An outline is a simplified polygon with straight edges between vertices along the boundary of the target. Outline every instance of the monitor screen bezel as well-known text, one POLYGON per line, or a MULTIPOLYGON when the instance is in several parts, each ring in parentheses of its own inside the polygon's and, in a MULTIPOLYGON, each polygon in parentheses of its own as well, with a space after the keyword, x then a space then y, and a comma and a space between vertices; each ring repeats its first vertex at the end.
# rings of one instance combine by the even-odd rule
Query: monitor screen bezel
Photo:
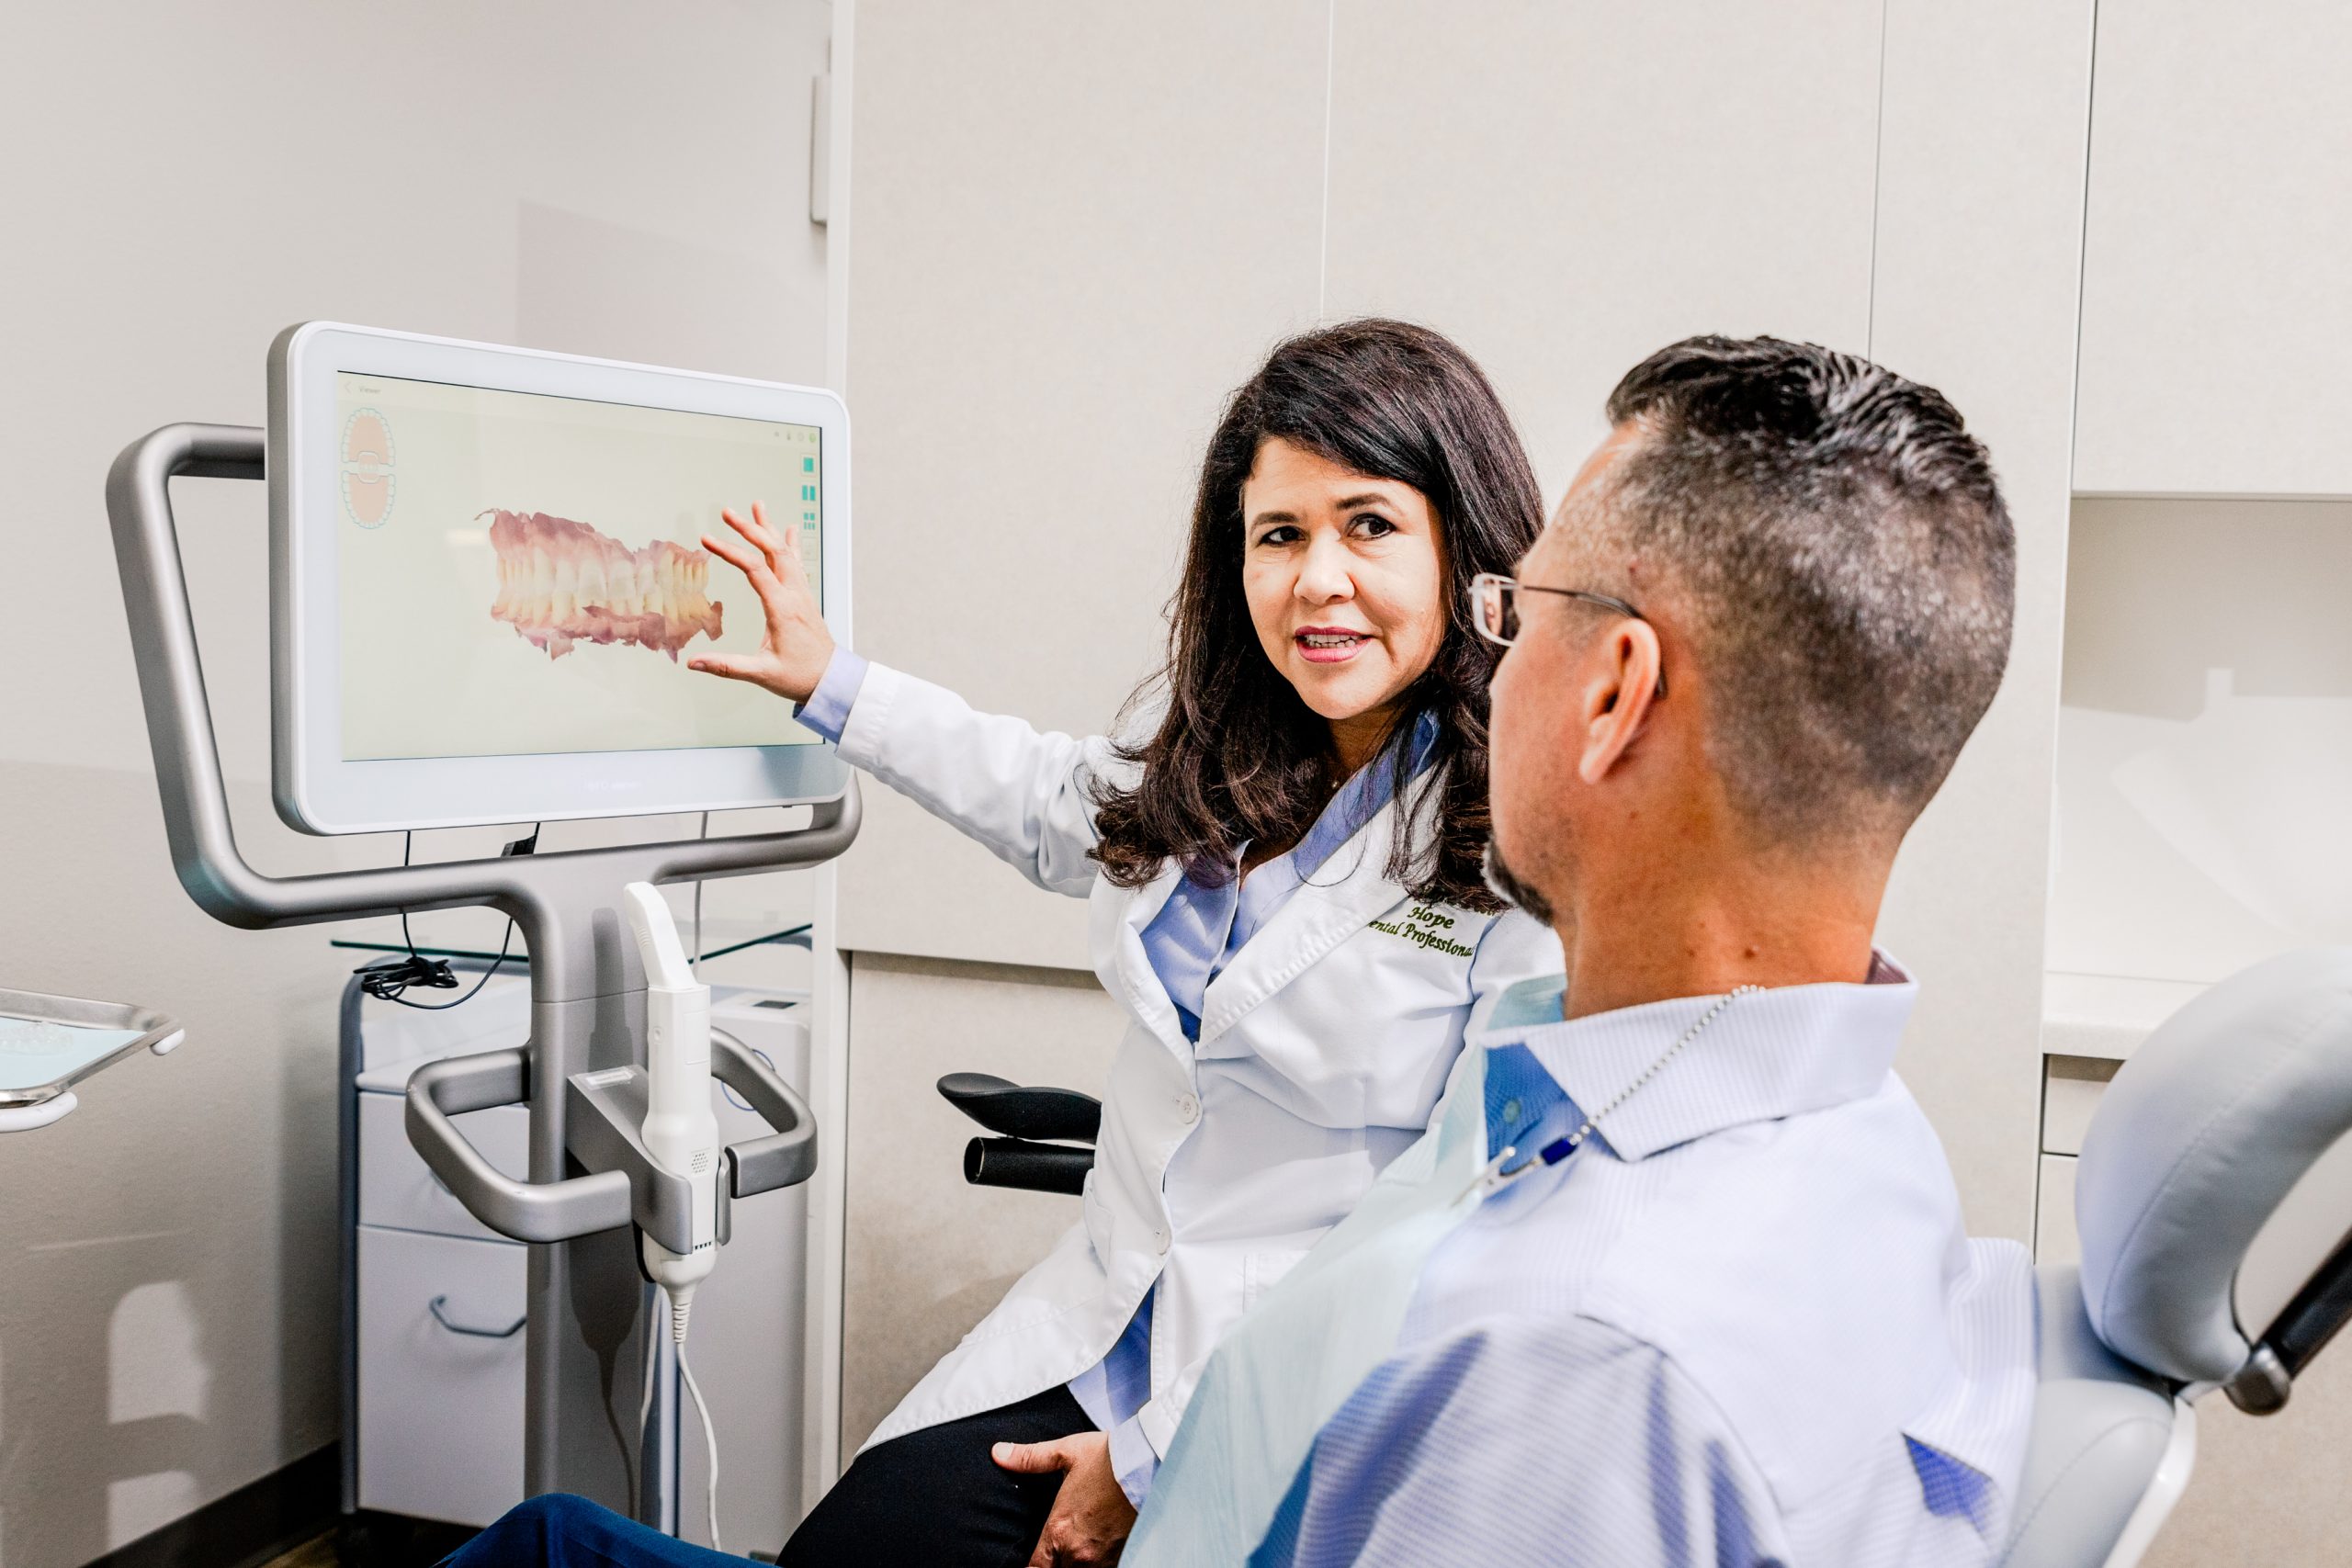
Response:
POLYGON ((342 756, 340 586, 336 565, 339 479, 336 377, 355 373, 817 427, 820 433, 820 589, 826 624, 838 642, 849 642, 849 422, 844 405, 829 390, 315 321, 286 330, 269 355, 268 485, 270 508, 274 798, 280 817, 299 831, 325 835, 790 806, 839 799, 848 787, 849 768, 826 743, 356 761, 342 756))

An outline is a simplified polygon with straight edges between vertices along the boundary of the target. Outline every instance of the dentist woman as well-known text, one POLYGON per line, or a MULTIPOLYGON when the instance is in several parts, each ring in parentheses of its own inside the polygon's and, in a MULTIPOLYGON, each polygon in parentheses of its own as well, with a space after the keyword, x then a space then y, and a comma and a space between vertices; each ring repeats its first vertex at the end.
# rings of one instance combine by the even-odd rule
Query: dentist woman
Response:
MULTIPOLYGON (((774 691, 859 766, 978 840, 1040 886, 1089 899, 1095 973, 1130 1016, 1109 1072, 1096 1157, 1078 1224, 898 1406, 780 1554, 781 1568, 982 1568, 1114 1561, 1209 1351, 1251 1303, 1352 1206, 1386 1163, 1422 1134, 1464 1039, 1503 988, 1561 964, 1555 938, 1486 889, 1487 686, 1496 654, 1471 625, 1467 588, 1477 572, 1508 571, 1541 532, 1540 495, 1508 418, 1479 368, 1446 338, 1400 322, 1363 320, 1290 339, 1231 397, 1202 466, 1154 728, 1130 743, 1040 733, 1018 718, 978 714, 951 692, 839 649, 826 631, 796 552, 756 508, 703 545, 747 574, 765 606, 766 637, 756 654, 698 656, 693 668, 774 691)), ((707 1557, 571 1499, 539 1499, 492 1527, 460 1561, 560 1560, 559 1537, 623 1560, 707 1557)))

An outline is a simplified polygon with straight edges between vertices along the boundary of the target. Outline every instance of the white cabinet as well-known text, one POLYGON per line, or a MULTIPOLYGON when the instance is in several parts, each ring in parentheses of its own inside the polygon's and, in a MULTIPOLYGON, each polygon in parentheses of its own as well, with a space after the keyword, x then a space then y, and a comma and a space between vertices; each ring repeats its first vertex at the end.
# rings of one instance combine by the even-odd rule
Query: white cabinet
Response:
MULTIPOLYGON (((2341 803, 2352 769, 2352 626, 2342 611, 2352 570, 2352 385, 2342 370, 2352 345, 2352 205, 2345 201, 2352 139, 2341 83, 2352 46, 2352 10, 2333 0, 2140 0, 2099 8, 2084 274, 2049 941, 2048 1050, 2126 1055, 2149 1027, 2206 985, 2279 950, 2352 939, 2352 843, 2341 803)), ((2333 1348, 2301 1380, 2287 1411, 2252 1422, 2211 1400, 2190 1489, 2148 1559, 2152 1568, 2207 1562, 2341 1562, 2352 1555, 2352 1536, 2333 1506, 2352 1419, 2344 1350, 2333 1348)), ((2239 1322, 2262 1325, 2298 1282, 2292 1260, 2342 1228, 2352 1149, 2338 1148, 2265 1230, 2235 1281, 2239 1322)), ((2071 1233, 2072 1160, 2042 1155, 2041 1257, 2071 1233)))
POLYGON ((2344 371, 2352 343, 2352 290, 2344 285, 2352 246, 2352 118, 2343 107, 2346 62, 2352 59, 2352 10, 2336 0, 2140 0, 2099 7, 2085 255, 2075 487, 2088 492, 2352 494, 2352 381, 2344 371))
POLYGON ((2044 1058, 2041 1148, 2033 1252, 2040 1264, 2067 1264, 2079 1260, 2079 1241, 2075 1211, 2075 1177, 2085 1134, 2119 1062, 2105 1056, 2080 1057, 2052 1055, 2044 1058))
POLYGON ((1601 407, 1615 380, 1650 352, 1697 332, 1766 333, 1863 351, 1870 320, 1883 6, 1876 0, 1702 8, 1618 5, 1464 6, 1444 0, 1340 0, 1332 14, 1323 315, 1391 314, 1430 323, 1462 342, 1495 380, 1533 458, 1547 497, 1556 498, 1606 428, 1601 407))
MULTIPOLYGON (((350 1363, 345 1432, 356 1506, 483 1526, 523 1499, 524 1330, 529 1248, 483 1228, 444 1188, 406 1140, 403 1097, 409 1075, 429 1059, 523 1043, 527 1015, 527 983, 501 977, 454 1018, 363 1004, 357 1040, 345 1042, 354 1108, 350 1363)), ((697 1292, 687 1348, 720 1443, 721 1537, 737 1550, 775 1550, 801 1517, 809 1254, 806 1186, 761 1194, 732 1205, 730 1239, 713 1274, 697 1292)), ((748 987, 719 987, 714 994, 711 1022, 766 1058, 787 1083, 806 1092, 810 1069, 805 1009, 796 997, 748 987)), ((527 1176, 527 1111, 501 1106, 453 1119, 494 1168, 517 1178, 527 1176)), ((708 1544, 704 1504, 707 1462, 697 1421, 687 1412, 682 1446, 681 1522, 687 1540, 708 1544)), ((721 1085, 712 1089, 721 1140, 733 1143, 764 1135, 766 1124, 721 1085)), ((820 1158, 842 1158, 839 1140, 820 1140, 820 1158)))
POLYGON ((2075 1210, 2076 1157, 2045 1153, 2041 1156, 2037 1212, 2033 1253, 2037 1264, 2058 1265, 2079 1262, 2080 1249, 2075 1210))
POLYGON ((528 1253, 522 1246, 362 1225, 357 1244, 359 1506, 476 1526, 488 1524, 522 1499, 525 1356, 522 1328, 528 1253))

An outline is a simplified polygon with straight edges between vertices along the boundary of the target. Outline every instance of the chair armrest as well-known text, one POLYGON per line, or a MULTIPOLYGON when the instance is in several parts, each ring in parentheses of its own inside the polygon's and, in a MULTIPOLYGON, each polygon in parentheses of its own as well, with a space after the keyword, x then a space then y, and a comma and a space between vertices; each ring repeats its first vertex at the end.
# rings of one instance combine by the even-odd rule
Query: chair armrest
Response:
POLYGON ((1070 1089, 1023 1087, 989 1074, 956 1073, 942 1077, 936 1086, 944 1098, 986 1129, 1008 1138, 1025 1140, 1054 1140, 1091 1144, 1099 1134, 1102 1111, 1100 1100, 1070 1089))
POLYGON ((1080 1195, 1095 1157, 1092 1149, 1067 1145, 1036 1143, 1016 1138, 973 1138, 967 1145, 964 1160, 965 1177, 972 1184, 1072 1195, 1080 1195))

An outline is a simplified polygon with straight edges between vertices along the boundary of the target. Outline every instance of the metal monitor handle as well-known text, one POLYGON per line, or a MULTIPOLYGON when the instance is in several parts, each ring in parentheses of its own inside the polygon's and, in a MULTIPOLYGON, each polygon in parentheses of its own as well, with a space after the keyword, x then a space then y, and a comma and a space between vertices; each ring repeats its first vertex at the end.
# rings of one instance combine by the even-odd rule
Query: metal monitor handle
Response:
MULTIPOLYGON (((634 1066, 642 1035, 645 978, 618 906, 621 887, 811 866, 839 856, 855 837, 861 816, 854 781, 842 800, 817 806, 808 827, 774 833, 281 877, 254 871, 236 846, 167 487, 175 477, 265 479, 266 432, 254 427, 182 423, 165 426, 126 447, 108 471, 107 501, 170 849, 180 882, 201 908, 228 924, 255 930, 399 912, 486 905, 514 918, 526 943, 533 998, 527 1046, 430 1065, 412 1078, 406 1122, 412 1143, 465 1206, 490 1227, 530 1244, 526 1381, 526 1491, 586 1495, 675 1530, 678 1417, 671 1379, 660 1375, 637 1466, 622 1434, 640 1386, 645 1293, 628 1226, 633 1223, 670 1244, 684 1185, 650 1165, 635 1133, 628 1077, 609 1070, 634 1066), (515 1181, 493 1170, 449 1123, 461 1111, 527 1100, 530 1110, 528 1180, 515 1181)), ((770 1122, 775 1134, 729 1148, 729 1197, 804 1180, 815 1165, 815 1122, 803 1100, 753 1056, 721 1048, 713 1067, 770 1122)), ((668 1365, 668 1335, 655 1334, 657 1366, 668 1365)))

